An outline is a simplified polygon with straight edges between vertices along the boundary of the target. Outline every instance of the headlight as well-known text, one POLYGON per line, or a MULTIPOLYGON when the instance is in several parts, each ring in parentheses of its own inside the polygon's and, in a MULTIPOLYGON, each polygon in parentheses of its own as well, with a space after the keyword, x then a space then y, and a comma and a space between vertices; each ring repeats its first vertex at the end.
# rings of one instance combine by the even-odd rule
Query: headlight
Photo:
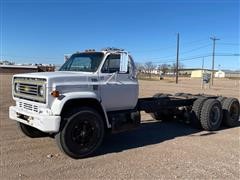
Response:
POLYGON ((38 88, 38 92, 39 96, 44 96, 44 90, 43 86, 39 86, 38 88))
POLYGON ((15 83, 15 91, 17 94, 20 90, 20 84, 19 83, 15 83))

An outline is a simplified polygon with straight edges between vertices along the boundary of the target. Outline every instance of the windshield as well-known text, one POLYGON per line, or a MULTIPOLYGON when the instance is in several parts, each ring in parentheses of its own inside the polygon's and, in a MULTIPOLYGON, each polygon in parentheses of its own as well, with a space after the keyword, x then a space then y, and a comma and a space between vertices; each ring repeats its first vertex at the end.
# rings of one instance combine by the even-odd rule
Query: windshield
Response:
POLYGON ((96 52, 92 53, 81 53, 72 55, 69 60, 66 61, 59 70, 60 71, 74 71, 91 72, 95 72, 98 68, 103 58, 103 53, 99 52, 96 52))

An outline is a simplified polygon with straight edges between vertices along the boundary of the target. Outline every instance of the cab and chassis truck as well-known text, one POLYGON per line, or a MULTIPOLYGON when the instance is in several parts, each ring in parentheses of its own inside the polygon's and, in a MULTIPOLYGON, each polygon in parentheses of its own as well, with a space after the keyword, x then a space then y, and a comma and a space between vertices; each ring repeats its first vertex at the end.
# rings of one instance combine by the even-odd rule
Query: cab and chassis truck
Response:
POLYGON ((239 116, 239 103, 238 99, 212 95, 179 93, 173 95, 169 94, 159 93, 147 98, 139 98, 139 86, 136 74, 136 69, 133 59, 128 52, 122 49, 106 48, 98 52, 91 50, 74 53, 70 57, 62 66, 59 71, 53 72, 31 73, 14 75, 12 81, 12 92, 13 98, 16 102, 16 105, 9 108, 9 113, 10 119, 16 120, 19 127, 24 134, 31 138, 47 136, 55 137, 57 144, 62 152, 73 158, 82 158, 90 156, 95 152, 102 142, 105 135, 112 132, 120 132, 138 127, 141 122, 140 110, 150 114, 155 119, 161 121, 166 121, 178 118, 184 119, 189 122, 194 126, 206 130, 211 131, 218 130, 222 124, 232 128, 238 124, 239 116))

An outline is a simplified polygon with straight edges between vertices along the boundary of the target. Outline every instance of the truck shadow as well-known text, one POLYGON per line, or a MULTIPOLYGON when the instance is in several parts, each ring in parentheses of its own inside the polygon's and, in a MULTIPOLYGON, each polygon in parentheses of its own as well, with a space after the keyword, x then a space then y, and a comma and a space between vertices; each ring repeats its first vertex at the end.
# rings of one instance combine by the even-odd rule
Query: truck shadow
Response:
POLYGON ((115 134, 106 137, 103 143, 97 152, 93 154, 93 156, 97 156, 110 153, 115 153, 130 149, 156 144, 179 137, 184 136, 206 136, 213 135, 226 128, 224 128, 224 127, 217 131, 210 132, 192 128, 191 126, 186 124, 174 121, 168 122, 159 122, 154 121, 150 122, 141 124, 139 128, 132 131, 115 134), (196 134, 198 132, 202 132, 198 134, 196 134))

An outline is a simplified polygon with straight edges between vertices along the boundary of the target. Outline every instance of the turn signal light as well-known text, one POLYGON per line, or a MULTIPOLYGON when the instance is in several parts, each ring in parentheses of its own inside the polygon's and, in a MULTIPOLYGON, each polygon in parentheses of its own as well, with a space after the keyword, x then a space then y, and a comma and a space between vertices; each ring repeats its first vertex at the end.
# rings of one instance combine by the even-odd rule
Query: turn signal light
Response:
POLYGON ((55 90, 51 92, 51 95, 54 97, 59 97, 60 95, 59 91, 55 90))

